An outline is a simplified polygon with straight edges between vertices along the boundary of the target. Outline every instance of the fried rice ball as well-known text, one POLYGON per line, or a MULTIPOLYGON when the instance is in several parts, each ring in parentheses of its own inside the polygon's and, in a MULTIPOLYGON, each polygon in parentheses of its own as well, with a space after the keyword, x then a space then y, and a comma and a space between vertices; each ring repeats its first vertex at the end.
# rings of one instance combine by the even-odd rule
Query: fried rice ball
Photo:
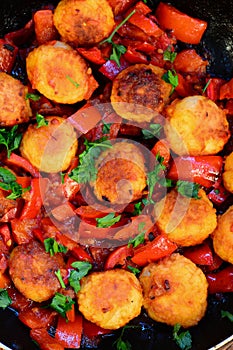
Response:
POLYGON ((161 231, 167 234, 170 240, 181 246, 193 246, 201 243, 214 231, 217 225, 217 220, 216 211, 213 207, 212 203, 208 198, 204 190, 199 190, 199 199, 185 197, 175 190, 172 190, 159 202, 155 205, 154 210, 157 225, 161 231))
POLYGON ((226 157, 224 167, 223 178, 223 182, 224 186, 229 192, 233 193, 233 151, 231 154, 226 157))
POLYGON ((179 155, 188 155, 192 156, 201 155, 210 155, 215 154, 222 150, 230 136, 229 127, 224 110, 219 107, 211 100, 203 96, 189 96, 181 100, 175 99, 166 109, 166 122, 164 128, 166 137, 172 150, 179 155))
POLYGON ((114 144, 100 155, 96 162, 97 173, 97 177, 94 183, 94 192, 97 198, 113 204, 121 204, 128 203, 141 197, 143 190, 146 186, 146 180, 145 159, 139 147, 132 143, 123 141, 114 144))
POLYGON ((179 324, 185 328, 196 325, 204 315, 207 307, 207 291, 208 285, 204 274, 201 269, 196 266, 192 261, 179 254, 174 254, 169 257, 163 259, 155 263, 151 263, 143 269, 140 275, 139 280, 142 286, 144 297, 143 305, 152 319, 159 322, 165 323, 172 326, 179 324))
POLYGON ((42 302, 51 298, 60 287, 60 284, 55 274, 57 270, 64 268, 65 265, 61 254, 57 254, 51 257, 49 253, 46 253, 44 248, 38 241, 32 241, 15 247, 11 253, 9 260, 9 272, 12 280, 17 289, 27 298, 37 302, 42 302))
POLYGON ((31 51, 26 60, 26 65, 28 77, 31 83, 33 88, 38 90, 38 91, 49 99, 59 103, 68 104, 72 104, 89 98, 98 85, 92 74, 92 70, 86 63, 80 55, 68 45, 58 41, 54 41, 40 46, 31 51))
POLYGON ((45 118, 49 125, 42 126, 38 128, 37 124, 31 124, 24 134, 21 142, 20 149, 22 156, 31 162, 31 164, 41 171, 49 173, 53 173, 66 170, 69 166, 77 151, 78 143, 73 126, 62 117, 52 116, 45 118))
POLYGON ((212 235, 213 241, 213 246, 215 251, 223 260, 233 264, 233 206, 231 206, 226 212, 218 217, 218 224, 216 229, 213 233, 212 235))
POLYGON ((114 270, 109 270, 102 272, 95 272, 86 277, 82 278, 81 283, 81 290, 78 292, 77 297, 79 309, 86 319, 105 329, 118 329, 140 314, 143 298, 140 283, 133 273, 120 269, 116 269, 114 270))
POLYGON ((18 80, 3 72, 0 72, 0 87, 1 85, 0 94, 0 126, 13 126, 17 124, 28 122, 29 118, 32 114, 29 101, 26 97, 28 90, 29 89, 25 86, 18 80))
POLYGON ((54 24, 61 36, 63 40, 77 46, 82 45, 93 45, 101 41, 108 36, 112 31, 115 23, 112 10, 107 0, 61 0, 59 3, 54 12, 54 24))
POLYGON ((162 68, 151 65, 140 64, 136 64, 125 69, 119 73, 113 82, 111 96, 111 100, 113 107, 117 113, 125 119, 137 122, 150 122, 152 118, 162 111, 165 105, 169 102, 169 98, 171 91, 171 85, 165 82, 162 77, 165 72, 162 68))

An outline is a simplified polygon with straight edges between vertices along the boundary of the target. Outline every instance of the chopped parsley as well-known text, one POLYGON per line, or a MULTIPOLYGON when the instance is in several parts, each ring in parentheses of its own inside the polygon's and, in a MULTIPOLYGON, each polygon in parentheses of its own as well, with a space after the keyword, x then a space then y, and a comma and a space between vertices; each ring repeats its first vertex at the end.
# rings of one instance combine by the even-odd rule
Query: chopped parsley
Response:
POLYGON ((59 313, 62 317, 66 318, 66 312, 72 309, 72 305, 76 303, 70 298, 72 297, 66 296, 60 293, 56 293, 52 300, 51 304, 49 306, 59 313))
POLYGON ((80 282, 81 278, 87 275, 92 266, 89 262, 81 261, 76 261, 71 264, 72 267, 76 269, 75 270, 71 270, 70 275, 68 279, 70 286, 73 287, 73 288, 76 294, 80 289, 80 282))
POLYGON ((113 344, 113 346, 115 346, 117 350, 131 350, 132 348, 132 347, 129 341, 127 340, 123 340, 124 333, 126 329, 130 327, 131 326, 124 326, 122 329, 122 330, 119 337, 117 339, 113 344))
POLYGON ((150 124, 150 130, 144 129, 142 129, 142 132, 144 139, 150 139, 156 136, 159 136, 160 134, 160 130, 161 132, 162 126, 159 124, 150 124))
POLYGON ((171 61, 169 62, 173 63, 177 55, 177 53, 175 52, 173 52, 167 49, 167 50, 164 51, 163 55, 163 59, 166 61, 171 61))
POLYGON ((80 85, 81 84, 79 84, 72 79, 68 74, 66 77, 77 89, 80 85))
POLYGON ((64 246, 63 245, 58 243, 54 238, 48 238, 44 240, 44 244, 45 250, 48 254, 49 252, 51 256, 55 255, 57 253, 66 253, 68 249, 64 246))
POLYGON ((127 267, 132 273, 136 275, 141 272, 139 269, 129 265, 127 267))
POLYGON ((138 230, 139 234, 134 238, 129 240, 128 244, 128 248, 131 244, 134 248, 141 244, 144 243, 145 237, 145 233, 147 232, 143 230, 145 226, 145 223, 144 222, 140 222, 138 226, 138 230))
POLYGON ((178 77, 174 69, 172 70, 168 70, 162 77, 163 80, 168 83, 172 85, 172 89, 170 95, 174 92, 174 90, 178 85, 178 77))
POLYGON ((0 308, 4 309, 8 307, 10 305, 12 301, 6 289, 0 289, 0 308))
POLYGON ((206 84, 202 90, 202 93, 205 93, 209 85, 210 84, 212 79, 209 79, 206 84))
POLYGON ((121 217, 121 215, 119 215, 115 217, 115 213, 109 213, 109 214, 101 218, 96 218, 97 226, 98 227, 105 228, 110 227, 116 223, 120 221, 121 217))
POLYGON ((16 177, 12 172, 5 168, 1 167, 0 168, 0 188, 1 188, 6 191, 11 191, 11 192, 6 198, 15 200, 16 199, 22 196, 23 193, 31 189, 29 188, 31 187, 23 188, 22 187, 22 186, 16 182, 16 177))
POLYGON ((135 216, 137 216, 141 214, 143 209, 143 203, 141 202, 137 202, 139 203, 134 204, 134 210, 132 214, 135 216))
POLYGON ((62 277, 60 269, 57 271, 55 271, 55 274, 58 279, 60 283, 61 287, 65 289, 66 287, 62 277))
MULTIPOLYGON (((163 162, 164 158, 158 155, 156 155, 156 160, 158 161, 153 170, 147 174, 148 195, 148 199, 146 201, 142 201, 146 204, 154 203, 154 201, 152 199, 153 192, 155 187, 156 183, 161 182, 161 174, 164 173, 164 172, 166 168, 164 164, 163 166, 163 162)), ((166 183, 163 183, 163 185, 166 185, 166 183)))
POLYGON ((233 322, 233 314, 227 311, 221 310, 221 317, 224 318, 225 317, 229 319, 227 320, 231 320, 229 321, 233 322))
POLYGON ((49 123, 44 117, 44 116, 38 113, 36 113, 37 128, 39 128, 43 126, 47 126, 49 123))
POLYGON ((70 172, 68 176, 75 181, 79 183, 87 183, 96 179, 97 171, 96 167, 95 166, 95 161, 103 150, 107 148, 111 148, 112 147, 111 142, 104 137, 94 142, 90 142, 86 139, 85 139, 84 143, 86 147, 85 151, 83 152, 79 155, 79 165, 70 172))
POLYGON ((176 186, 178 192, 184 196, 191 198, 200 199, 199 195, 198 194, 200 187, 200 185, 196 183, 186 181, 178 180, 176 186))
POLYGON ((100 45, 106 43, 108 43, 112 45, 112 54, 110 55, 110 59, 116 62, 119 67, 120 65, 120 56, 126 52, 126 47, 122 45, 114 43, 112 39, 113 39, 113 37, 116 33, 129 19, 135 12, 135 10, 133 10, 119 25, 115 28, 108 38, 107 38, 101 42, 100 41, 100 45))
POLYGON ((189 331, 181 332, 179 333, 181 326, 182 325, 176 324, 173 329, 173 338, 178 346, 183 350, 187 350, 191 349, 192 345, 192 340, 191 335, 189 331))
POLYGON ((111 131, 110 130, 112 123, 104 123, 103 125, 103 129, 102 130, 103 134, 107 134, 111 131))
POLYGON ((19 146, 22 138, 22 134, 20 133, 18 133, 18 125, 14 125, 10 130, 2 129, 0 129, 0 144, 5 145, 5 146, 7 150, 7 157, 9 158, 12 151, 16 149, 18 149, 19 146))
POLYGON ((28 99, 34 100, 32 101, 36 101, 40 100, 40 96, 36 94, 31 93, 27 93, 25 97, 26 101, 28 99))

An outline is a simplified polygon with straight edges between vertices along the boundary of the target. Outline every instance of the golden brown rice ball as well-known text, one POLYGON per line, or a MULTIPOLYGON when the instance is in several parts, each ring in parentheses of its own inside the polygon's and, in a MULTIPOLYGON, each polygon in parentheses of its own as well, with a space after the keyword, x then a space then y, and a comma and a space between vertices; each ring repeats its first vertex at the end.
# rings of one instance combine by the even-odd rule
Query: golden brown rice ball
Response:
POLYGON ((168 195, 155 205, 155 216, 157 225, 161 231, 167 234, 170 240, 181 246, 193 246, 201 243, 215 230, 217 223, 216 211, 213 207, 212 203, 208 198, 204 190, 200 190, 198 194, 200 199, 189 198, 181 195, 176 190, 173 190, 167 194, 168 195))
POLYGON ((228 140, 230 135, 228 122, 224 111, 211 100, 203 96, 190 96, 180 100, 175 100, 167 107, 166 112, 167 117, 164 129, 168 141, 172 150, 179 155, 189 155, 193 156, 200 155, 210 155, 215 154, 222 150, 228 140))
POLYGON ((161 260, 157 263, 151 263, 143 269, 139 279, 143 289, 144 299, 143 305, 147 311, 149 316, 156 321, 164 323, 173 326, 179 324, 184 327, 188 327, 196 325, 204 315, 207 307, 207 289, 208 285, 204 274, 201 269, 188 259, 181 255, 177 254, 170 255, 171 256, 161 260))
POLYGON ((233 206, 231 206, 224 214, 218 217, 218 224, 216 230, 214 231, 212 236, 213 240, 213 246, 216 253, 225 261, 229 262, 233 265, 233 206))
POLYGON ((171 91, 171 85, 165 82, 162 78, 162 75, 166 72, 163 69, 152 65, 136 64, 125 69, 119 73, 113 82, 111 97, 111 100, 113 107, 118 114, 124 118, 130 120, 137 122, 150 122, 152 118, 162 111, 164 107, 168 102, 171 91))
POLYGON ((115 23, 112 10, 107 0, 61 0, 54 12, 54 23, 63 40, 78 46, 79 45, 93 45, 101 41, 108 36, 112 31, 115 23))
POLYGON ((23 85, 20 81, 3 72, 0 72, 0 126, 13 126, 17 124, 28 122, 29 118, 32 114, 29 101, 26 97, 28 91, 27 87, 23 85))
POLYGON ((69 166, 77 151, 78 143, 73 126, 62 117, 51 116, 44 119, 49 123, 49 124, 38 128, 36 124, 31 124, 24 134, 21 142, 20 149, 22 156, 31 162, 35 167, 41 171, 49 173, 54 173, 66 170, 69 166))
POLYGON ((38 91, 49 99, 59 103, 68 104, 72 104, 89 98, 98 86, 98 84, 92 75, 92 71, 80 55, 68 45, 58 41, 54 41, 40 46, 31 51, 26 60, 26 65, 28 77, 31 83, 33 88, 38 90, 38 91))
POLYGON ((223 176, 223 180, 224 186, 229 192, 233 193, 233 151, 231 154, 226 157, 225 162, 223 176))
POLYGON ((77 295, 79 309, 86 319, 105 329, 118 329, 140 314, 143 298, 140 283, 133 273, 124 270, 116 269, 102 272, 95 272, 86 277, 81 280, 81 289, 77 295))
POLYGON ((55 274, 57 270, 64 268, 64 262, 62 257, 59 253, 51 257, 49 253, 46 253, 44 248, 38 241, 31 241, 31 242, 17 246, 13 250, 10 256, 9 263, 9 272, 13 282, 16 287, 25 297, 37 302, 42 302, 49 299, 57 292, 60 287, 60 284, 55 274))
POLYGON ((146 187, 146 172, 144 163, 145 161, 144 157, 139 147, 132 143, 128 142, 117 142, 110 148, 103 152, 97 160, 96 165, 98 171, 96 180, 94 183, 94 191, 97 198, 114 204, 121 204, 128 203, 141 197, 143 189, 146 187))

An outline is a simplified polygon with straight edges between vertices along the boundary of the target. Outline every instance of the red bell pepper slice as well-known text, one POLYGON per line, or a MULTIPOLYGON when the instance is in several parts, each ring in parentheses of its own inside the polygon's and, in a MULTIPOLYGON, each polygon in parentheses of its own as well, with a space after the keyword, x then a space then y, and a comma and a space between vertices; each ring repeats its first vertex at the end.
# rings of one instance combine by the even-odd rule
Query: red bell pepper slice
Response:
POLYGON ((127 258, 133 256, 134 252, 132 245, 128 246, 129 245, 125 245, 118 247, 113 251, 111 252, 106 260, 104 268, 105 270, 112 269, 116 266, 121 265, 119 266, 126 267, 127 263, 127 258))
POLYGON ((81 315, 76 314, 74 322, 69 322, 64 318, 60 316, 59 317, 55 335, 55 339, 59 341, 65 348, 76 349, 80 347, 81 343, 81 339, 83 327, 83 320, 81 315))
POLYGON ((220 184, 220 185, 213 189, 208 193, 208 197, 213 203, 217 205, 221 205, 222 203, 226 201, 230 194, 231 193, 227 191, 224 186, 220 184))
POLYGON ((130 8, 132 7, 135 2, 135 0, 108 0, 109 3, 112 8, 113 11, 115 16, 122 14, 130 8))
POLYGON ((197 44, 200 42, 203 35, 207 27, 207 22, 202 20, 191 17, 186 14, 181 12, 171 5, 160 2, 157 8, 155 13, 159 23, 164 29, 172 30, 176 38, 186 43, 193 44, 197 44))
POLYGON ((119 73, 130 65, 129 62, 127 62, 121 55, 120 62, 120 66, 114 61, 113 60, 109 60, 100 67, 99 71, 109 79, 111 80, 115 80, 114 79, 119 73))
POLYGON ((0 39, 0 71, 10 73, 14 65, 18 49, 16 46, 9 42, 4 40, 5 39, 0 39))
POLYGON ((224 84, 220 87, 220 100, 226 99, 230 99, 233 98, 233 77, 231 80, 224 84))
POLYGON ((33 219, 38 215, 43 204, 43 199, 48 183, 48 179, 44 178, 36 178, 31 180, 31 189, 30 191, 26 193, 25 198, 26 196, 26 202, 23 208, 20 218, 21 220, 26 219, 33 219))
POLYGON ((93 47, 88 49, 84 48, 77 48, 77 50, 80 54, 81 55, 86 59, 91 62, 95 64, 100 65, 104 64, 106 62, 102 55, 102 53, 100 49, 96 47, 93 47))
POLYGON ((65 235, 60 233, 61 232, 56 232, 56 236, 59 243, 63 245, 70 250, 75 257, 79 260, 84 261, 88 261, 93 264, 93 260, 91 256, 76 242, 72 240, 72 239, 65 235))
POLYGON ((28 43, 33 36, 34 32, 34 21, 31 19, 24 27, 20 29, 6 34, 4 38, 7 41, 12 43, 17 46, 20 46, 24 44, 28 44, 28 43))
POLYGON ((9 277, 2 272, 0 270, 0 289, 4 289, 10 286, 11 282, 9 277))
POLYGON ((38 178, 40 175, 39 171, 27 160, 25 158, 21 157, 14 153, 11 153, 10 157, 6 160, 6 162, 7 164, 16 166, 21 168, 30 173, 33 177, 38 178))
POLYGON ((142 1, 138 1, 134 7, 131 9, 134 9, 141 14, 145 15, 145 16, 150 13, 151 13, 151 9, 142 1))
POLYGON ((174 67, 176 71, 185 73, 190 74, 196 74, 205 73, 206 69, 207 64, 208 66, 208 61, 204 61, 197 53, 194 49, 188 49, 182 51, 178 53, 174 61, 174 67))
POLYGON ((147 57, 142 53, 131 47, 128 47, 126 52, 123 56, 127 61, 133 64, 138 64, 142 63, 143 64, 147 64, 149 63, 147 57))
POLYGON ((8 248, 10 248, 11 247, 13 243, 10 230, 9 226, 7 224, 3 224, 0 228, 0 235, 3 241, 8 248))
POLYGON ((168 165, 170 158, 170 150, 168 145, 165 139, 164 140, 160 139, 162 140, 157 141, 153 147, 151 151, 155 156, 158 155, 163 158, 163 163, 166 167, 168 165))
POLYGON ((33 307, 20 311, 18 316, 21 322, 22 322, 28 327, 32 329, 37 328, 48 328, 53 322, 57 314, 57 313, 51 310, 43 308, 35 307, 33 307))
POLYGON ((108 334, 112 332, 112 330, 102 328, 91 322, 85 319, 83 319, 83 333, 88 339, 92 340, 97 337, 101 335, 108 334))
POLYGON ((169 238, 164 234, 160 234, 162 235, 157 236, 153 241, 149 242, 142 246, 140 246, 134 250, 134 255, 131 259, 133 263, 137 264, 139 266, 144 266, 150 262, 154 262, 162 258, 172 254, 177 248, 177 245, 169 240, 169 238))
POLYGON ((208 84, 207 88, 206 89, 206 94, 208 98, 214 101, 216 101, 220 99, 220 88, 225 82, 226 81, 220 78, 211 78, 207 80, 206 79, 206 84, 208 84))
POLYGON ((37 329, 32 329, 30 332, 30 334, 31 338, 39 344, 41 350, 64 350, 64 346, 59 342, 51 336, 48 333, 46 329, 47 328, 41 328, 37 329))
POLYGON ((156 38, 160 37, 163 33, 163 32, 155 22, 151 19, 145 16, 145 15, 141 13, 136 11, 129 19, 128 22, 138 27, 144 31, 148 36, 151 36, 156 38))
POLYGON ((198 183, 199 184, 208 188, 212 186, 217 180, 222 170, 223 160, 221 156, 195 156, 191 157, 187 156, 188 157, 179 157, 175 158, 168 173, 168 178, 176 181, 179 180, 184 180, 198 183))
POLYGON ((209 292, 210 294, 217 293, 222 293, 233 292, 233 266, 231 265, 220 271, 215 273, 210 273, 206 275, 207 280, 209 285, 209 292))
POLYGON ((193 88, 192 82, 191 82, 187 80, 179 73, 177 73, 178 79, 178 84, 175 88, 175 90, 181 97, 185 97, 193 95, 197 94, 196 93, 193 88))
POLYGON ((36 39, 39 45, 43 44, 49 41, 56 40, 58 37, 58 33, 55 26, 54 25, 53 18, 53 14, 52 10, 48 9, 43 9, 45 10, 40 10, 36 11, 33 17, 35 28, 36 39))
POLYGON ((106 216, 106 215, 107 214, 102 211, 96 210, 96 209, 92 207, 87 205, 88 206, 81 206, 75 210, 76 213, 83 218, 100 218, 106 216))
POLYGON ((75 308, 73 303, 71 306, 71 309, 67 311, 66 312, 66 317, 69 322, 75 322, 75 308))
POLYGON ((191 260, 193 262, 198 265, 212 265, 213 263, 213 254, 211 249, 209 245, 205 242, 203 244, 192 247, 188 247, 184 252, 183 255, 187 258, 191 260))
POLYGON ((88 102, 80 109, 72 115, 67 118, 67 122, 68 120, 78 132, 81 132, 81 134, 85 134, 92 129, 102 120, 102 116, 96 107, 95 107, 88 102))
POLYGON ((21 244, 28 243, 33 237, 33 230, 37 228, 38 228, 38 223, 36 219, 30 219, 26 218, 23 220, 22 220, 19 218, 15 218, 11 220, 12 235, 14 240, 17 244, 21 244))

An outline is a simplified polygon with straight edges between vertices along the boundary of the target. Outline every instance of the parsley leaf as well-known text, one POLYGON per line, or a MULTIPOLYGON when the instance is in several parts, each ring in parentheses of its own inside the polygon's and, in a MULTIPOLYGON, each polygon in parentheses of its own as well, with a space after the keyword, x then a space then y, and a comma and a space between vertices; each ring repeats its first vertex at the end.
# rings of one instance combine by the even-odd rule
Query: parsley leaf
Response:
POLYGON ((178 77, 175 71, 176 70, 168 70, 162 77, 163 80, 168 83, 172 85, 172 89, 170 95, 174 92, 175 87, 179 86, 178 85, 178 77))
POLYGON ((71 266, 78 270, 71 270, 70 275, 68 279, 70 286, 73 287, 73 288, 76 294, 80 289, 80 282, 81 278, 87 275, 92 266, 89 262, 80 261, 76 261, 71 264, 71 266))
POLYGON ((176 185, 177 189, 178 192, 184 196, 197 199, 201 199, 200 198, 198 195, 199 189, 200 189, 200 185, 196 183, 186 181, 178 180, 176 185))
POLYGON ((132 348, 132 347, 129 341, 126 340, 126 341, 123 340, 123 336, 126 329, 131 327, 134 328, 134 326, 124 326, 122 329, 122 330, 119 337, 113 344, 113 346, 115 346, 117 350, 131 350, 132 348))
POLYGON ((0 188, 1 188, 6 191, 11 191, 11 193, 5 198, 12 199, 16 199, 22 196, 22 194, 30 189, 30 187, 24 188, 22 188, 22 186, 16 182, 16 177, 12 172, 5 168, 1 167, 0 168, 0 188))
POLYGON ((187 350, 191 349, 192 345, 192 340, 190 332, 188 331, 183 332, 179 333, 179 331, 181 327, 179 324, 176 324, 173 329, 173 338, 178 346, 183 350, 187 350))
POLYGON ((67 311, 72 309, 72 305, 76 303, 70 298, 72 297, 66 296, 60 293, 56 293, 52 300, 51 304, 49 306, 59 313, 62 317, 66 318, 66 313, 67 311))
POLYGON ((145 233, 147 232, 143 230, 145 226, 145 224, 146 223, 142 222, 138 225, 138 230, 139 234, 134 238, 129 240, 128 244, 128 248, 131 245, 133 245, 134 248, 143 243, 144 243, 145 237, 145 233))
POLYGON ((163 185, 166 185, 166 182, 162 181, 161 175, 165 170, 166 168, 164 164, 163 166, 163 160, 165 159, 157 154, 156 156, 156 160, 159 162, 155 165, 154 170, 153 170, 147 174, 147 178, 148 192, 148 199, 147 201, 143 201, 144 204, 154 203, 154 200, 153 202, 152 197, 155 185, 159 182, 160 183, 163 185))
POLYGON ((204 92, 206 91, 208 87, 211 82, 212 78, 211 80, 210 78, 202 90, 202 93, 206 93, 204 92))
POLYGON ((136 275, 141 272, 139 269, 129 265, 127 267, 130 271, 136 275))
POLYGON ((173 52, 167 49, 167 50, 164 51, 163 55, 163 59, 166 61, 171 61, 169 62, 173 63, 177 55, 177 53, 175 52, 173 52))
POLYGON ((86 147, 85 151, 79 155, 79 165, 70 172, 68 176, 75 181, 79 183, 85 183, 96 180, 97 170, 95 166, 95 160, 105 148, 110 148, 112 147, 111 142, 104 137, 100 139, 93 142, 88 142, 88 140, 85 140, 84 143, 86 147))
POLYGON ((160 135, 160 132, 162 128, 163 127, 159 124, 150 124, 150 129, 152 130, 142 129, 142 132, 144 139, 149 139, 160 135))
POLYGON ((1 129, 0 130, 0 144, 5 145, 7 150, 7 157, 9 158, 12 151, 16 149, 18 149, 19 146, 22 138, 22 134, 20 133, 18 133, 18 125, 16 125, 12 127, 11 130, 1 129))
POLYGON ((44 240, 44 245, 46 253, 50 253, 51 257, 52 256, 57 253, 66 253, 68 249, 64 246, 60 244, 53 238, 48 238, 44 240))
POLYGON ((55 274, 58 279, 60 283, 61 287, 65 289, 66 287, 62 277, 60 269, 57 271, 55 271, 55 274))
POLYGON ((120 221, 121 217, 121 215, 119 215, 115 217, 115 213, 109 213, 109 214, 101 218, 96 218, 97 223, 97 227, 106 228, 111 226, 120 221))
POLYGON ((34 100, 32 101, 36 101, 40 100, 40 96, 36 94, 31 93, 27 93, 25 97, 26 101, 28 99, 34 100))
POLYGON ((141 202, 137 202, 139 203, 134 204, 134 210, 132 214, 132 215, 137 216, 141 214, 143 209, 143 203, 141 202))
POLYGON ((103 134, 107 134, 111 131, 110 130, 112 123, 104 123, 103 125, 103 129, 102 130, 103 134))
POLYGON ((80 85, 81 84, 79 84, 72 79, 68 74, 66 77, 77 89, 80 85))
POLYGON ((10 305, 12 301, 8 294, 7 290, 3 289, 0 289, 0 308, 4 309, 10 305))
POLYGON ((39 128, 43 126, 47 126, 49 123, 44 117, 44 116, 38 113, 36 113, 37 128, 39 128))
POLYGON ((120 56, 126 52, 126 48, 122 45, 117 44, 112 41, 113 37, 116 33, 129 19, 135 12, 135 10, 133 10, 112 32, 109 37, 100 42, 100 46, 101 45, 104 43, 108 43, 112 45, 112 49, 113 49, 110 59, 115 61, 116 62, 119 67, 120 65, 120 56))
POLYGON ((233 321, 233 314, 227 311, 221 310, 221 316, 222 318, 227 317, 232 323, 233 321))

